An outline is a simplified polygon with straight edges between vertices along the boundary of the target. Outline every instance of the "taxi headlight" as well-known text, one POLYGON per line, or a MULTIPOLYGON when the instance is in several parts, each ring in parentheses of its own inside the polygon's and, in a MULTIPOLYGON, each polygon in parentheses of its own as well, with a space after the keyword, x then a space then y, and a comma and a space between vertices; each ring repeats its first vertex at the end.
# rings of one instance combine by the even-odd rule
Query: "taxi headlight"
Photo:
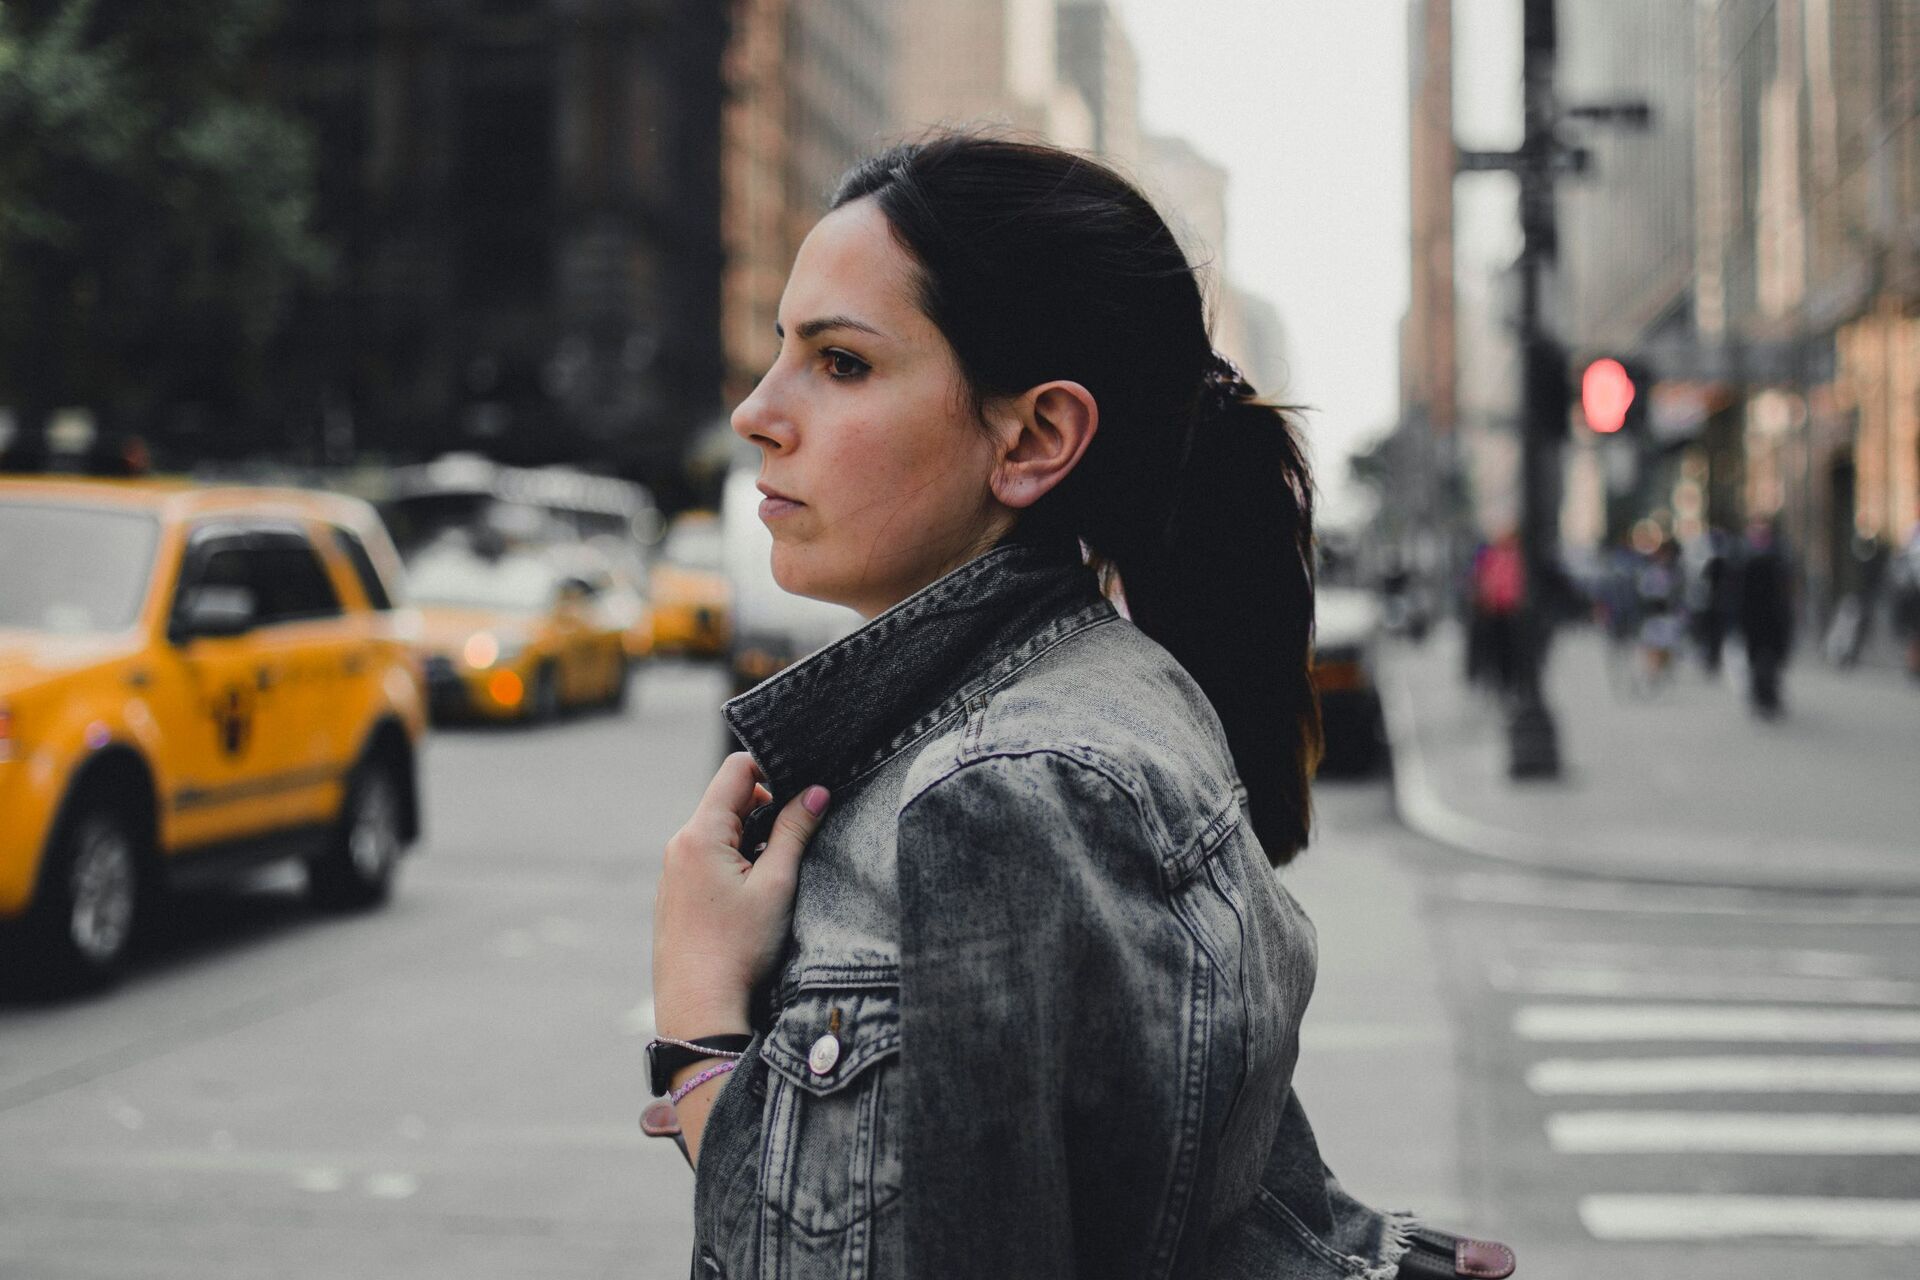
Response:
POLYGON ((482 631, 469 638, 462 650, 462 658, 468 667, 478 670, 486 669, 500 663, 511 663, 525 651, 525 643, 519 640, 503 639, 491 632, 482 631))

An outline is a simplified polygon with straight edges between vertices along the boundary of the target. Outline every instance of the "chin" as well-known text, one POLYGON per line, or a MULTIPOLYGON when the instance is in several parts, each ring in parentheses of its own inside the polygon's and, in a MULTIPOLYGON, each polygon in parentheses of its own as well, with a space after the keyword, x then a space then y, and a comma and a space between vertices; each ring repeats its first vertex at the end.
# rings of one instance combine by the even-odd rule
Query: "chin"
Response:
POLYGON ((803 548, 776 541, 771 558, 771 567, 774 580, 781 589, 793 595, 834 603, 842 603, 834 589, 831 575, 821 573, 816 556, 803 548))

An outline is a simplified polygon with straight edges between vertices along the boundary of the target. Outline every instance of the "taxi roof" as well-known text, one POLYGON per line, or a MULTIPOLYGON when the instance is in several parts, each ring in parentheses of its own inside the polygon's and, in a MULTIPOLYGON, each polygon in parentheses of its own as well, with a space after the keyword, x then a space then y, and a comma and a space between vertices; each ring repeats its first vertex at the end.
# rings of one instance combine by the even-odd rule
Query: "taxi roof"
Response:
POLYGON ((149 512, 166 521, 177 522, 204 515, 239 514, 320 520, 359 526, 372 517, 372 509, 365 501, 338 493, 281 486, 259 486, 211 483, 182 477, 102 478, 67 476, 0 476, 0 501, 30 500, 110 507, 149 512))

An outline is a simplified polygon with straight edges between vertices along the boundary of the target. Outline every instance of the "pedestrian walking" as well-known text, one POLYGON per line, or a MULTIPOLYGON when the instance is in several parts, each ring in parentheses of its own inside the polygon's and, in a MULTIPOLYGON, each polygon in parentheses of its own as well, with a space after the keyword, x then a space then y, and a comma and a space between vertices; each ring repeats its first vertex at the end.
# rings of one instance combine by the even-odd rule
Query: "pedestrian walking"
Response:
POLYGON ((1477 552, 1473 566, 1473 606, 1475 623, 1480 639, 1482 657, 1479 669, 1483 676, 1490 675, 1498 692, 1504 695, 1512 691, 1519 671, 1521 612, 1526 590, 1526 565, 1516 532, 1508 530, 1477 552))
POLYGON ((1392 1276, 1411 1225, 1355 1202, 1325 1170, 1291 1079, 1316 956, 1311 925, 1272 871, 1307 843, 1309 778, 1321 742, 1307 663, 1313 597, 1311 487, 1298 427, 1211 348, 1196 278, 1159 214, 1120 176, 1083 157, 1041 146, 955 135, 897 147, 856 168, 800 250, 780 306, 780 356, 732 420, 760 451, 774 574, 785 589, 856 608, 866 625, 727 704, 726 717, 750 753, 730 757, 664 855, 654 928, 655 1087, 671 1089, 695 1175, 696 1274, 741 1277, 1287 1277, 1326 1272, 1392 1276))
POLYGON ((1662 540, 1640 566, 1634 580, 1636 615, 1640 618, 1637 639, 1637 687, 1642 694, 1651 693, 1667 681, 1686 629, 1682 575, 1677 545, 1671 538, 1662 540))
POLYGON ((1692 586, 1689 603, 1694 636, 1704 671, 1711 677, 1719 676, 1730 612, 1732 571, 1729 561, 1730 534, 1717 527, 1709 529, 1701 540, 1700 562, 1692 586))
POLYGON ((1781 690, 1782 674, 1791 646, 1792 612, 1789 570, 1770 521, 1756 519, 1748 527, 1739 592, 1739 616, 1749 672, 1749 700, 1754 712, 1764 718, 1776 718, 1784 709, 1781 690))

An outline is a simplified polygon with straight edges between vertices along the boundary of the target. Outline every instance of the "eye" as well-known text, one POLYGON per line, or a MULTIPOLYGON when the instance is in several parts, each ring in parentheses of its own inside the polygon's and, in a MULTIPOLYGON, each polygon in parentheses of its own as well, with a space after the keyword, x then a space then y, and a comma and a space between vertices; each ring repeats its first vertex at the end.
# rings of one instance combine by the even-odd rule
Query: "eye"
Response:
POLYGON ((828 376, 836 380, 850 380, 857 379, 869 370, 871 366, 853 354, 837 348, 824 349, 821 354, 824 366, 828 376))

